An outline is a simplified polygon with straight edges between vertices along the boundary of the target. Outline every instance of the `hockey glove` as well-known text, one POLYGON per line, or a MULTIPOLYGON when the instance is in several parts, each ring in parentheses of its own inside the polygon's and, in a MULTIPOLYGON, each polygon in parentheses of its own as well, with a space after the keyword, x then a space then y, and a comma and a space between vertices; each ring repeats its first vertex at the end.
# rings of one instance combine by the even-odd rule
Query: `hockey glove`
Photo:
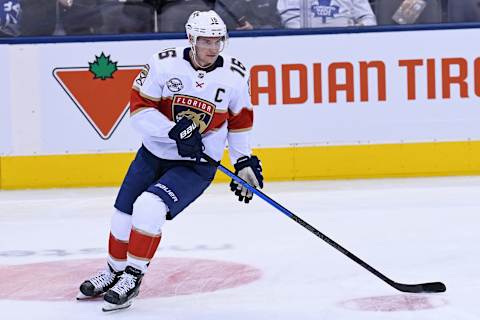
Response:
MULTIPOLYGON (((261 163, 256 156, 247 157, 249 156, 245 156, 238 159, 236 164, 234 165, 235 169, 235 174, 247 182, 251 185, 256 188, 263 188, 263 180, 261 163)), ((231 190, 239 197, 239 201, 244 201, 245 203, 249 203, 253 196, 253 193, 245 187, 232 179, 230 186, 231 190)))
POLYGON ((200 161, 204 146, 202 142, 202 138, 197 125, 190 119, 183 117, 177 122, 173 128, 169 131, 168 135, 171 139, 175 141, 178 149, 178 154, 183 157, 194 158, 198 162, 200 161))

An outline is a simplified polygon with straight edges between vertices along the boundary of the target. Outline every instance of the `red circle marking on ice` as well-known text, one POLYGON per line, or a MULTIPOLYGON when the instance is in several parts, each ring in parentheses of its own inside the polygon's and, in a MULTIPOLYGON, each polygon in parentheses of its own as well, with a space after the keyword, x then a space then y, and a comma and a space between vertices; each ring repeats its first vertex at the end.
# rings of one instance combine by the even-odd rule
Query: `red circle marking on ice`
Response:
POLYGON ((342 307, 353 310, 385 312, 406 311, 414 311, 437 308, 447 304, 446 300, 440 298, 436 298, 428 296, 403 294, 403 295, 384 296, 361 298, 344 301, 339 303, 342 307))
MULTIPOLYGON (((241 286, 257 280, 261 277, 261 271, 251 266, 231 262, 201 259, 181 258, 157 258, 151 265, 144 278, 139 298, 164 297, 209 292, 241 286)), ((88 259, 84 260, 75 260, 16 265, 0 266, 0 299, 58 301, 75 299, 80 284, 95 271, 101 269, 105 264, 105 259, 88 259)))

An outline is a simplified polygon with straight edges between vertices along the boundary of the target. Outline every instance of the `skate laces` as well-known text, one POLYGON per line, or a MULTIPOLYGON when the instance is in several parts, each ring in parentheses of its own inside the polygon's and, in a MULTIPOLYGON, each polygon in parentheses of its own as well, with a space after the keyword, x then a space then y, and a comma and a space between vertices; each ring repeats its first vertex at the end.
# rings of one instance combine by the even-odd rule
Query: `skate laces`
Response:
POLYGON ((109 290, 111 290, 119 294, 120 295, 126 294, 129 290, 133 289, 136 285, 137 277, 134 275, 128 273, 124 273, 120 276, 120 280, 115 284, 116 285, 109 290))
POLYGON ((96 288, 102 288, 107 286, 110 285, 115 278, 115 274, 109 270, 107 269, 97 273, 96 275, 89 280, 96 288))

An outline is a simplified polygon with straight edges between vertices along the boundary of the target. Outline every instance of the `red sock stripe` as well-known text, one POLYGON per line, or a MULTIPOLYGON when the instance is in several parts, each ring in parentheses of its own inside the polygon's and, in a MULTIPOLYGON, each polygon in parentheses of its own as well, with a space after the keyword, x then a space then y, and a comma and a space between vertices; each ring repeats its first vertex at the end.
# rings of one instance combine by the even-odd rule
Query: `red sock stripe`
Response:
POLYGON ((129 242, 121 241, 116 238, 110 233, 109 240, 109 255, 115 259, 120 260, 126 260, 127 258, 128 243, 129 242))
POLYGON ((130 234, 130 238, 128 248, 128 253, 134 256, 139 258, 148 260, 152 259, 159 245, 161 239, 161 235, 153 236, 147 235, 133 228, 132 229, 130 234))

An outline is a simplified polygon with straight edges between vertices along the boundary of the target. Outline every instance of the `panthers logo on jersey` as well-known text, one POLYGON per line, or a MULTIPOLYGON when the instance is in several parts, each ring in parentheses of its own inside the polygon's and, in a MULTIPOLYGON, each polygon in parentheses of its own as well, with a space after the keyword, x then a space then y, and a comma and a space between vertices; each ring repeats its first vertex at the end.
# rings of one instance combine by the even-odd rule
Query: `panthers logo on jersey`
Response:
POLYGON ((214 104, 210 102, 196 97, 185 95, 174 95, 172 102, 172 114, 174 122, 178 122, 181 118, 186 117, 192 120, 199 128, 199 132, 202 133, 206 130, 212 119, 216 108, 214 104))

